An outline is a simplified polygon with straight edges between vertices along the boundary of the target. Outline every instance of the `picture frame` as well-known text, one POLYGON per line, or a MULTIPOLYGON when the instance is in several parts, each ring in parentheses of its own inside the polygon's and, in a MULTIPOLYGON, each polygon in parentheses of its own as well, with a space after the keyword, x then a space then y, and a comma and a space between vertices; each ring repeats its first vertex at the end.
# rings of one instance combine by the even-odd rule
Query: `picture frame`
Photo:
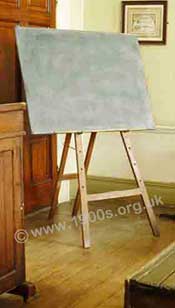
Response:
POLYGON ((168 6, 167 1, 122 1, 122 33, 132 34, 137 36, 141 44, 159 44, 165 45, 167 40, 167 8, 168 6))

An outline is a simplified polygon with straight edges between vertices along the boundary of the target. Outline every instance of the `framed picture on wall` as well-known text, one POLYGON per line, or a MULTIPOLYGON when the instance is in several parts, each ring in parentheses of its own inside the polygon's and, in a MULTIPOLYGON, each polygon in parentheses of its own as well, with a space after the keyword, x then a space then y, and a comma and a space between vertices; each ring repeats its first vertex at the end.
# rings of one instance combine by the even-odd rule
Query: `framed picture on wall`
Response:
POLYGON ((136 35, 139 39, 139 42, 145 44, 166 44, 167 28, 167 1, 122 1, 122 32, 124 33, 136 35))

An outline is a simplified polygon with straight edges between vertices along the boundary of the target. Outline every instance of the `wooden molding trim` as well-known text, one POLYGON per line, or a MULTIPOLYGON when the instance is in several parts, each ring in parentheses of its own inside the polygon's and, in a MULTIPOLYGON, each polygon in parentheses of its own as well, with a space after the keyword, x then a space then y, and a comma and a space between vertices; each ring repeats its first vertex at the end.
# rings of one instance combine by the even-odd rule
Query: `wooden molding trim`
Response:
MULTIPOLYGON (((99 176, 89 175, 88 178, 89 181, 98 181, 106 183, 111 183, 129 185, 133 185, 135 184, 135 180, 133 179, 115 178, 111 177, 107 177, 99 176)), ((171 183, 155 181, 148 181, 144 180, 145 184, 149 187, 155 187, 164 189, 166 188, 175 190, 175 183, 171 183)), ((175 203, 175 200, 174 201, 175 203)))
POLYGON ((11 112, 21 110, 26 110, 26 103, 22 102, 18 102, 20 103, 12 103, 14 104, 8 103, 1 103, 0 106, 0 111, 3 112, 9 112, 9 111, 11 112))
MULTIPOLYGON (((97 176, 89 175, 87 178, 88 189, 88 193, 92 193, 104 192, 109 190, 119 190, 135 188, 136 187, 135 182, 135 180, 129 179, 117 178, 109 177, 97 176)), ((162 199, 164 203, 164 205, 174 206, 175 208, 175 183, 167 183, 155 181, 145 181, 146 186, 148 190, 150 197, 157 196, 161 196, 162 199)), ((77 185, 77 181, 73 180, 72 182, 71 180, 70 191, 70 199, 74 199, 76 189, 77 185)))

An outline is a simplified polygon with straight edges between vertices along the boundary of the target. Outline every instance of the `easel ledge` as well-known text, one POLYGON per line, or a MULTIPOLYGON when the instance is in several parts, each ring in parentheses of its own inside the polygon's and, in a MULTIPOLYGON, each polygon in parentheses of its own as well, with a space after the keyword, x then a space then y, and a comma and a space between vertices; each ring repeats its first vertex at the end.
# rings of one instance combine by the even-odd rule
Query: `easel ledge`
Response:
POLYGON ((66 135, 59 169, 58 172, 49 215, 49 219, 53 218, 55 213, 58 202, 59 195, 62 181, 72 179, 78 178, 78 189, 74 203, 73 211, 72 215, 76 216, 80 208, 83 222, 81 226, 82 226, 82 233, 83 247, 88 249, 91 245, 90 240, 89 217, 88 216, 88 202, 91 201, 103 200, 135 196, 141 196, 147 215, 150 226, 152 230, 153 235, 157 237, 160 235, 159 229, 157 225, 156 219, 145 185, 137 164, 132 147, 130 139, 130 131, 121 131, 120 134, 133 174, 137 184, 137 188, 128 190, 118 191, 113 191, 104 193, 92 194, 87 194, 87 188, 86 177, 91 159, 92 155, 97 134, 97 132, 93 132, 91 133, 87 150, 85 160, 84 157, 83 150, 82 133, 68 133, 66 135), (68 155, 71 138, 73 134, 75 138, 75 146, 77 165, 77 174, 64 174, 65 167, 68 155))

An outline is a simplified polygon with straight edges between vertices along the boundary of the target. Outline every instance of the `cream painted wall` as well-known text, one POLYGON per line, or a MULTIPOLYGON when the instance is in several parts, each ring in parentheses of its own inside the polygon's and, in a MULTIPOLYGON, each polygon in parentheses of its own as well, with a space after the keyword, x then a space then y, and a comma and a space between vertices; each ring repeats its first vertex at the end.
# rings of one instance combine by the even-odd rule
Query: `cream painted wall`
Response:
MULTIPOLYGON (((168 38, 166 46, 141 46, 141 51, 145 69, 145 74, 151 99, 151 103, 156 125, 162 127, 154 132, 141 132, 132 134, 132 138, 135 149, 137 159, 143 174, 144 179, 153 181, 168 182, 175 182, 175 112, 174 92, 175 90, 175 65, 174 61, 175 49, 175 0, 169 0, 168 17, 168 38)), ((70 0, 75 7, 71 11, 72 16, 70 28, 97 31, 109 31, 120 32, 121 14, 121 0, 70 0)), ((91 166, 89 172, 92 175, 105 176, 121 178, 131 178, 132 176, 118 134, 107 133, 103 133, 98 136, 96 148, 91 166)), ((68 169, 75 172, 74 152, 72 149, 72 154, 69 161, 68 169)), ((88 136, 85 136, 85 146, 87 142, 88 136)))
POLYGON ((71 0, 71 29, 83 30, 84 24, 84 0, 71 0))
POLYGON ((57 28, 62 29, 83 29, 84 15, 84 0, 58 0, 57 7, 56 20, 57 18, 57 28))

